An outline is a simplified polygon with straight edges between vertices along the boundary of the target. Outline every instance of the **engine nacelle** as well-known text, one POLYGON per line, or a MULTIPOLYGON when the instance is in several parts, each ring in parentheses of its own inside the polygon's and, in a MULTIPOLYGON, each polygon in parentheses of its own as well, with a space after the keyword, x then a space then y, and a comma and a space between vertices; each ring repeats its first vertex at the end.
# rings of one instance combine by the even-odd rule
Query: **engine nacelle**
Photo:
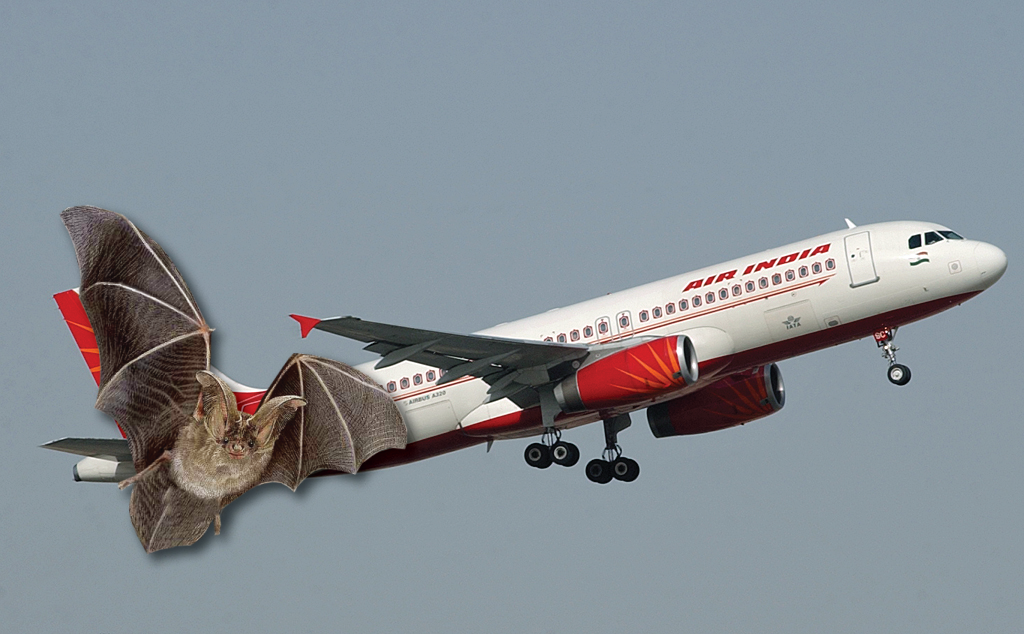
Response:
POLYGON ((583 367, 554 387, 554 396, 564 412, 593 410, 636 403, 669 391, 691 385, 697 381, 699 372, 697 357, 690 339, 684 335, 675 335, 632 346, 601 358, 583 367))
POLYGON ((774 363, 748 372, 727 376, 698 391, 647 409, 648 422, 655 437, 662 437, 705 433, 739 425, 764 417, 781 409, 785 402, 785 388, 779 368, 774 363))
POLYGON ((97 482, 119 482, 136 474, 134 466, 130 461, 122 462, 96 457, 86 457, 75 465, 73 469, 74 481, 97 482))

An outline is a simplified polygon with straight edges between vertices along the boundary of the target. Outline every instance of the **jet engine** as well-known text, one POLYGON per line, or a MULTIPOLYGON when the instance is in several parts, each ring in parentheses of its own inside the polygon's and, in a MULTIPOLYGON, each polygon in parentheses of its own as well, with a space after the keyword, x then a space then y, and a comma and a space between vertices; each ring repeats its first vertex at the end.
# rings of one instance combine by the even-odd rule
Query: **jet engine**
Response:
POLYGON ((570 412, 599 409, 636 403, 664 393, 691 385, 698 380, 698 360, 692 343, 686 335, 676 335, 658 339, 633 346, 603 357, 583 367, 557 385, 554 390, 555 398, 563 411, 570 412))
POLYGON ((725 377, 695 392, 667 402, 647 408, 648 423, 655 437, 662 437, 705 433, 744 424, 771 414, 781 409, 785 402, 784 384, 779 368, 773 363, 753 370, 725 377))

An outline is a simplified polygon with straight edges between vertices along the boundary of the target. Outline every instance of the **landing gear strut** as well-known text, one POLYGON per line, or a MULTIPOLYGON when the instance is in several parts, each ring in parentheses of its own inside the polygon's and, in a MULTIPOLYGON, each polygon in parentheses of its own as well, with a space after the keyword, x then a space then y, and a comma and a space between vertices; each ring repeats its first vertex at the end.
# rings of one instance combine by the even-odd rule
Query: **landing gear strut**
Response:
POLYGON ((902 386, 907 384, 911 378, 911 373, 908 366, 896 363, 896 351, 900 349, 893 344, 897 328, 886 327, 874 333, 874 338, 878 347, 882 349, 882 355, 889 363, 887 374, 889 381, 896 385, 902 386))
POLYGON ((622 449, 617 443, 617 434, 631 425, 630 415, 626 414, 603 420, 605 434, 606 446, 602 454, 602 458, 592 460, 587 464, 586 473, 588 479, 595 483, 606 484, 614 478, 622 481, 629 482, 636 480, 640 472, 640 467, 636 461, 622 456, 622 449))
POLYGON ((571 467, 579 461, 580 453, 576 445, 561 440, 561 431, 551 426, 543 433, 541 442, 529 444, 524 453, 524 458, 529 465, 541 469, 549 467, 552 463, 567 467, 571 467))

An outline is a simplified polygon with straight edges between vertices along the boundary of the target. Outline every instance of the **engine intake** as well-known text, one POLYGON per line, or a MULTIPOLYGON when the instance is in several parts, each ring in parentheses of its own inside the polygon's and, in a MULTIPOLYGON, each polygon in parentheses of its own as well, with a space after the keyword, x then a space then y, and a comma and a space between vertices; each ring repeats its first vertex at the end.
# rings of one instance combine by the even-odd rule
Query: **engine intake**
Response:
POLYGON ((781 409, 785 403, 785 390, 781 372, 775 363, 747 372, 728 376, 698 391, 670 401, 647 408, 648 421, 654 437, 662 437, 706 433, 744 424, 771 414, 781 409))
POLYGON ((692 343, 686 335, 675 335, 636 345, 601 358, 585 366, 555 386, 554 395, 560 407, 566 412, 592 410, 636 403, 660 394, 696 383, 699 374, 697 357, 692 343))

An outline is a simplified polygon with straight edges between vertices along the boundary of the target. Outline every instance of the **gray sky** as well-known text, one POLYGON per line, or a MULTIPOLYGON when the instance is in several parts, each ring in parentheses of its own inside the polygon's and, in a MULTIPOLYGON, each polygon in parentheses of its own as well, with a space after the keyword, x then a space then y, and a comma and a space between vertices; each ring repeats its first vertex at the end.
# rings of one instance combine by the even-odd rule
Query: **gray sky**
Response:
MULTIPOLYGON (((1021 3, 810 3, 510 3, 243 4, 214 8, 198 3, 0 3, 0 284, 5 420, 0 428, 0 631, 266 630, 295 631, 679 632, 1015 632, 1024 621, 1023 462, 1020 405, 1024 171, 1024 15, 1021 3), (71 481, 73 458, 35 448, 56 437, 113 435, 114 426, 92 407, 96 389, 50 295, 79 284, 75 255, 57 214, 76 204, 93 204, 125 213, 163 245, 187 279, 216 333, 214 363, 243 384, 265 385, 292 351, 312 352, 353 363, 371 359, 358 346, 321 333, 302 341, 287 313, 360 317, 465 333, 838 228, 846 215, 859 223, 899 219, 932 220, 1005 249, 1011 267, 996 287, 961 307, 900 331, 900 360, 915 371, 907 388, 890 386, 874 342, 863 341, 781 363, 790 398, 782 413, 744 427, 697 437, 654 440, 641 414, 620 440, 644 470, 637 483, 595 486, 577 469, 530 470, 521 459, 526 441, 503 442, 368 475, 306 482, 298 494, 263 486, 227 509, 223 535, 156 556, 145 556, 127 517, 128 491, 71 481)), ((601 449, 601 429, 593 425, 568 434, 588 459, 601 449)))

